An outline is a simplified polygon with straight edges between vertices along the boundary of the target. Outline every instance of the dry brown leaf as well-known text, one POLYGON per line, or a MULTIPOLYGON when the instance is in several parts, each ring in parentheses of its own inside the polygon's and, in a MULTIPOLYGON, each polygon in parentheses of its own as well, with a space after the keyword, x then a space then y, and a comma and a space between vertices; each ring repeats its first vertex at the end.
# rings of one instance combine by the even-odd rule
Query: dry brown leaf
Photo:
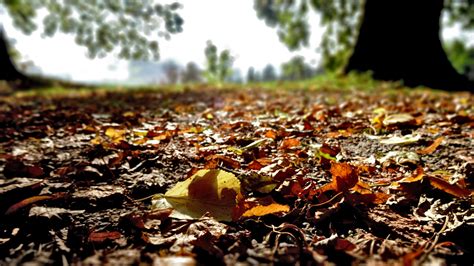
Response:
POLYGON ((417 153, 423 155, 429 154, 433 153, 436 149, 442 142, 444 139, 444 137, 438 137, 432 144, 425 148, 421 150, 418 150, 417 153))
POLYGON ((51 195, 46 195, 34 196, 23 200, 9 207, 5 213, 5 215, 9 215, 14 213, 21 209, 37 202, 38 202, 51 199, 56 199, 64 196, 66 194, 62 193, 59 193, 51 195))
POLYGON ((260 198, 249 198, 244 200, 242 196, 238 196, 238 204, 233 210, 233 220, 237 220, 242 217, 247 217, 262 216, 270 214, 275 214, 280 213, 287 212, 291 209, 288 205, 284 205, 276 203, 273 198, 269 196, 260 198))
POLYGON ((101 243, 107 240, 114 240, 118 239, 122 237, 122 235, 121 233, 116 231, 111 231, 113 232, 94 232, 90 233, 89 238, 88 236, 88 241, 92 243, 101 243))
POLYGON ((356 192, 360 194, 370 194, 372 193, 370 185, 360 180, 359 180, 355 186, 351 188, 351 190, 356 192))
POLYGON ((283 140, 279 148, 283 150, 291 149, 297 147, 301 145, 301 141, 295 138, 290 138, 288 139, 283 140))
POLYGON ((413 176, 405 177, 398 181, 398 183, 410 183, 417 182, 422 180, 424 176, 424 172, 423 168, 424 167, 418 166, 414 175, 413 176))
POLYGON ((320 189, 322 193, 323 191, 333 190, 337 192, 341 192, 346 191, 353 187, 357 184, 358 180, 358 175, 357 171, 354 167, 347 163, 332 163, 330 171, 332 175, 332 182, 324 186, 320 189))
POLYGON ((430 176, 429 179, 432 186, 443 191, 456 197, 462 198, 467 197, 471 195, 471 191, 467 189, 461 187, 456 184, 451 184, 448 182, 442 179, 436 177, 430 176))

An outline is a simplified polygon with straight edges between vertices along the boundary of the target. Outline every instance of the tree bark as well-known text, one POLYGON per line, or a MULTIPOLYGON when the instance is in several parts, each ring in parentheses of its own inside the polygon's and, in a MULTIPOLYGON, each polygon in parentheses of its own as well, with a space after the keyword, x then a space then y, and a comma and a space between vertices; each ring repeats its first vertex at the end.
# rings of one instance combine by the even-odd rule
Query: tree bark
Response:
POLYGON ((34 87, 40 87, 45 85, 45 83, 30 77, 24 74, 18 70, 11 57, 9 51, 8 41, 5 34, 3 29, 0 24, 0 81, 6 81, 12 88, 17 89, 24 89, 34 87))
POLYGON ((473 90, 473 84, 465 77, 456 72, 447 57, 440 40, 440 20, 444 0, 366 0, 364 10, 363 19, 361 24, 358 38, 352 54, 345 69, 346 73, 353 71, 360 72, 371 71, 375 79, 388 80, 402 80, 405 86, 428 86, 436 89, 451 90, 473 90))
POLYGON ((0 25, 0 70, 1 68, 0 75, 0 80, 11 81, 16 81, 16 80, 24 78, 24 75, 19 71, 18 71, 11 58, 8 50, 8 43, 2 27, 0 25))

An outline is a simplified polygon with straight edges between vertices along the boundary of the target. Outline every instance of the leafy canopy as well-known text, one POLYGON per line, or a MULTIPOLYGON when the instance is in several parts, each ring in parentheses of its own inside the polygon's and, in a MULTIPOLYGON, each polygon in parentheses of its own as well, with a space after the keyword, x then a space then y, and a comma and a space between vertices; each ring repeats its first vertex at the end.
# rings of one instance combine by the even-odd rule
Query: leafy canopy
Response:
POLYGON ((229 50, 225 49, 219 53, 217 47, 209 40, 206 47, 204 51, 206 59, 206 70, 205 75, 209 83, 222 82, 228 79, 232 74, 232 67, 234 59, 229 50))
POLYGON ((158 36, 168 38, 173 34, 181 32, 183 20, 176 11, 182 6, 177 3, 167 5, 155 4, 153 0, 90 0, 86 1, 78 0, 0 0, 0 6, 4 7, 8 14, 12 18, 14 25, 24 33, 29 34, 38 29, 38 17, 42 17, 43 35, 50 37, 59 31, 65 33, 74 34, 76 43, 87 48, 89 57, 102 57, 109 53, 117 51, 120 58, 131 59, 159 59, 159 48, 156 40, 158 36), (41 16, 44 10, 46 15, 41 16))
MULTIPOLYGON (((300 48, 309 44, 310 32, 308 21, 308 16, 311 10, 318 12, 321 16, 321 24, 326 27, 321 46, 325 68, 329 70, 336 70, 344 64, 349 57, 356 40, 358 32, 353 29, 357 29, 362 13, 362 8, 365 1, 359 0, 336 0, 332 1, 322 0, 254 0, 254 8, 259 18, 265 21, 268 26, 277 28, 279 37, 282 42, 287 45, 290 50, 295 50, 300 48)), ((474 28, 474 0, 445 0, 445 10, 448 17, 451 22, 459 22, 464 29, 470 29, 474 28)))

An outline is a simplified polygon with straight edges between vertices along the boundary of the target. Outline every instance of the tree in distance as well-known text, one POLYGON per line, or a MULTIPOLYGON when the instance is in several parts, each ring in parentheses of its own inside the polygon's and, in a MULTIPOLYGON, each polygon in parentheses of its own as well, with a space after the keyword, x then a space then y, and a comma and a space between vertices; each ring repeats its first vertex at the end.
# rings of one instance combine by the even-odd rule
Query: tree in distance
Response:
POLYGON ((221 83, 227 80, 232 74, 232 67, 234 59, 229 50, 225 49, 219 53, 217 47, 210 41, 208 41, 204 52, 206 59, 206 67, 205 75, 207 82, 212 83, 221 83))
POLYGON ((269 64, 267 64, 263 70, 262 75, 262 81, 267 81, 265 82, 273 81, 277 80, 277 76, 276 71, 273 65, 269 64))
POLYGON ((202 82, 202 72, 201 70, 196 63, 192 62, 189 62, 186 66, 182 73, 182 77, 181 78, 183 83, 197 83, 202 82))
MULTIPOLYGON (((60 32, 75 35, 75 40, 78 45, 86 47, 88 52, 88 56, 92 58, 105 56, 110 53, 114 53, 121 58, 137 60, 158 59, 159 55, 159 47, 155 37, 169 38, 171 34, 182 32, 183 19, 179 16, 178 11, 180 4, 176 3, 167 5, 157 4, 153 0, 103 1, 91 1, 71 0, 55 1, 39 0, 35 1, 25 0, 0 0, 0 6, 12 20, 15 27, 19 29, 25 34, 29 34, 38 29, 36 18, 41 11, 47 11, 42 27, 44 36, 51 37, 60 32)), ((17 80, 21 83, 30 79, 17 70, 9 55, 9 48, 7 44, 7 39, 0 24, 0 76, 0 80, 11 82, 17 80)))
POLYGON ((289 61, 281 65, 282 73, 282 78, 285 80, 301 80, 308 79, 314 76, 315 72, 313 68, 308 64, 304 61, 304 57, 300 56, 295 56, 289 61))

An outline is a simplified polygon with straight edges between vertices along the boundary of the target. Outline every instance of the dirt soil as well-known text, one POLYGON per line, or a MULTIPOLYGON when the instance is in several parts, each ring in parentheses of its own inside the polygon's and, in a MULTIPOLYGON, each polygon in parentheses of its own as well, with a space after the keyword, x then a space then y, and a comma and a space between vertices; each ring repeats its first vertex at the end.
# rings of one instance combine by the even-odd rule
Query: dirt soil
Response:
POLYGON ((474 210, 473 206, 474 176, 474 98, 472 94, 425 91, 377 91, 373 92, 298 90, 275 91, 252 89, 234 90, 197 88, 179 92, 100 92, 68 96, 0 97, 0 265, 14 265, 29 262, 41 264, 143 264, 166 265, 276 264, 287 265, 386 263, 410 265, 415 263, 436 264, 474 264, 474 210), (241 192, 231 200, 232 219, 228 221, 217 220, 203 207, 203 216, 195 219, 174 219, 173 210, 153 207, 154 195, 165 193, 177 183, 190 177, 201 169, 212 169, 233 174, 240 180, 241 192))

